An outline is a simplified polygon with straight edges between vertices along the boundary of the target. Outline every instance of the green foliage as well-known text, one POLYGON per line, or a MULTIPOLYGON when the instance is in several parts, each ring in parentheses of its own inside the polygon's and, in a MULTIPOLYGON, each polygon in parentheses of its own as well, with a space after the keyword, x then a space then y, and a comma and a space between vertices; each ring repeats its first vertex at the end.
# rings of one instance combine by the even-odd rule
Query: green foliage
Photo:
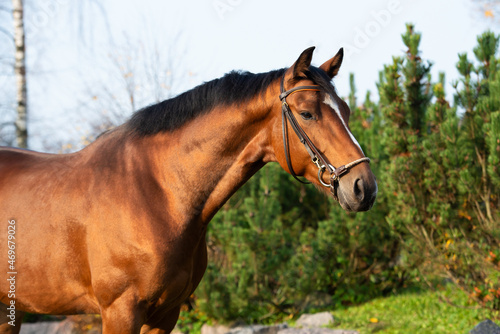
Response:
MULTIPOLYGON (((315 189, 296 183, 277 165, 266 166, 243 187, 213 219, 208 232, 209 266, 205 277, 196 293, 196 304, 207 317, 225 321, 269 322, 310 309, 326 309, 361 303, 378 296, 391 294, 416 281, 425 282, 436 291, 443 282, 450 282, 463 291, 469 302, 490 310, 500 310, 500 114, 500 65, 497 55, 500 38, 490 31, 478 37, 478 46, 474 49, 475 61, 469 60, 466 54, 459 55, 457 66, 460 76, 456 83, 453 106, 446 98, 444 73, 434 84, 429 76, 431 64, 421 59, 419 50, 421 38, 412 25, 408 25, 402 40, 408 50, 402 57, 394 57, 381 73, 378 86, 379 102, 374 103, 369 92, 362 103, 357 102, 354 75, 350 77, 351 91, 348 100, 351 109, 350 128, 371 160, 371 167, 378 179, 379 193, 374 207, 369 213, 347 214, 332 200, 326 198, 315 189)), ((412 325, 410 332, 426 330, 412 325)), ((386 333, 398 333, 395 326, 386 333)), ((416 303, 414 308, 425 307, 416 303)))
POLYGON ((181 310, 176 326, 177 330, 183 333, 189 334, 200 333, 201 331, 201 327, 209 321, 209 319, 207 315, 195 309, 191 310, 181 310))
POLYGON ((496 316, 470 306, 468 297, 465 293, 456 290, 452 284, 441 288, 439 292, 416 290, 405 290, 399 293, 383 298, 377 298, 363 305, 336 310, 333 314, 336 320, 335 327, 354 329, 362 333, 398 334, 417 333, 441 334, 456 333, 467 333, 479 322, 486 318, 496 316), (443 303, 442 297, 446 298, 452 303, 461 307, 456 307, 443 303))

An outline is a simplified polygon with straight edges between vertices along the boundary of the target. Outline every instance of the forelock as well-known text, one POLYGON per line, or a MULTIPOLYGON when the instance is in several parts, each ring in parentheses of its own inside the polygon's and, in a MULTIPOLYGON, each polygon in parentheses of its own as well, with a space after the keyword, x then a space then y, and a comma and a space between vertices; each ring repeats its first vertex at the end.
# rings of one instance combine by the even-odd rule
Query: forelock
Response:
POLYGON ((312 81, 319 86, 324 93, 333 96, 337 96, 337 93, 335 88, 331 80, 327 74, 322 70, 314 66, 310 66, 308 70, 305 74, 308 79, 312 81))

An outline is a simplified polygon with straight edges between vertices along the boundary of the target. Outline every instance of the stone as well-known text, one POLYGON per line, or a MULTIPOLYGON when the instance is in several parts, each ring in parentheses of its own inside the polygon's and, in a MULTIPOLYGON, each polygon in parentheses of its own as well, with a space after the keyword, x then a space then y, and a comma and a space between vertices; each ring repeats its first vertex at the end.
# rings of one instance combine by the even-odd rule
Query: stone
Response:
POLYGON ((75 326, 73 322, 68 320, 65 320, 61 322, 49 322, 27 323, 23 323, 21 327, 20 334, 63 334, 72 333, 75 326))
POLYGON ((500 334, 500 326, 499 326, 489 319, 488 319, 484 321, 483 321, 474 327, 469 333, 472 334, 500 334))
POLYGON ((331 313, 327 312, 322 312, 314 314, 304 314, 300 316, 296 323, 296 327, 309 327, 316 328, 333 325, 334 321, 334 318, 331 313))
POLYGON ((352 330, 337 329, 321 328, 289 328, 287 329, 281 330, 277 333, 280 334, 359 334, 359 332, 352 330))
POLYGON ((222 325, 218 325, 212 326, 205 324, 201 327, 201 334, 224 334, 231 330, 230 329, 229 327, 222 325))
POLYGON ((288 325, 286 324, 278 324, 280 325, 268 326, 256 325, 237 327, 232 329, 225 334, 278 334, 279 331, 288 327, 288 325))

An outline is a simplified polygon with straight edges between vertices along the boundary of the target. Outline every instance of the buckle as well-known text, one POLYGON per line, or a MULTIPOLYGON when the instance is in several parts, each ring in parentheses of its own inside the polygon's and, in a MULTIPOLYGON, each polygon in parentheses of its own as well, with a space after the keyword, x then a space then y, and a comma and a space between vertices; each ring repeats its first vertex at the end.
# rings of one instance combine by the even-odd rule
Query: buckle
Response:
POLYGON ((319 169, 324 171, 326 168, 325 164, 320 166, 318 157, 316 156, 315 155, 312 159, 312 161, 318 168, 319 169))

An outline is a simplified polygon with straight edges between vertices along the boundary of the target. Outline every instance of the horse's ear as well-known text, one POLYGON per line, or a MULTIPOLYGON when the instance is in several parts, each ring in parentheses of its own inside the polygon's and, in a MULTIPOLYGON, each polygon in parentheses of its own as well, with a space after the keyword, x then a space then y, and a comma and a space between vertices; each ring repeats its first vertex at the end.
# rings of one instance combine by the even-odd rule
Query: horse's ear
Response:
POLYGON ((311 63, 313 52, 315 48, 314 46, 303 51, 297 60, 292 67, 293 69, 293 78, 302 77, 304 77, 307 70, 308 70, 311 63))
POLYGON ((324 71, 325 71, 330 78, 331 79, 336 76, 339 70, 342 63, 344 52, 342 47, 334 57, 327 61, 322 65, 319 67, 324 71))

